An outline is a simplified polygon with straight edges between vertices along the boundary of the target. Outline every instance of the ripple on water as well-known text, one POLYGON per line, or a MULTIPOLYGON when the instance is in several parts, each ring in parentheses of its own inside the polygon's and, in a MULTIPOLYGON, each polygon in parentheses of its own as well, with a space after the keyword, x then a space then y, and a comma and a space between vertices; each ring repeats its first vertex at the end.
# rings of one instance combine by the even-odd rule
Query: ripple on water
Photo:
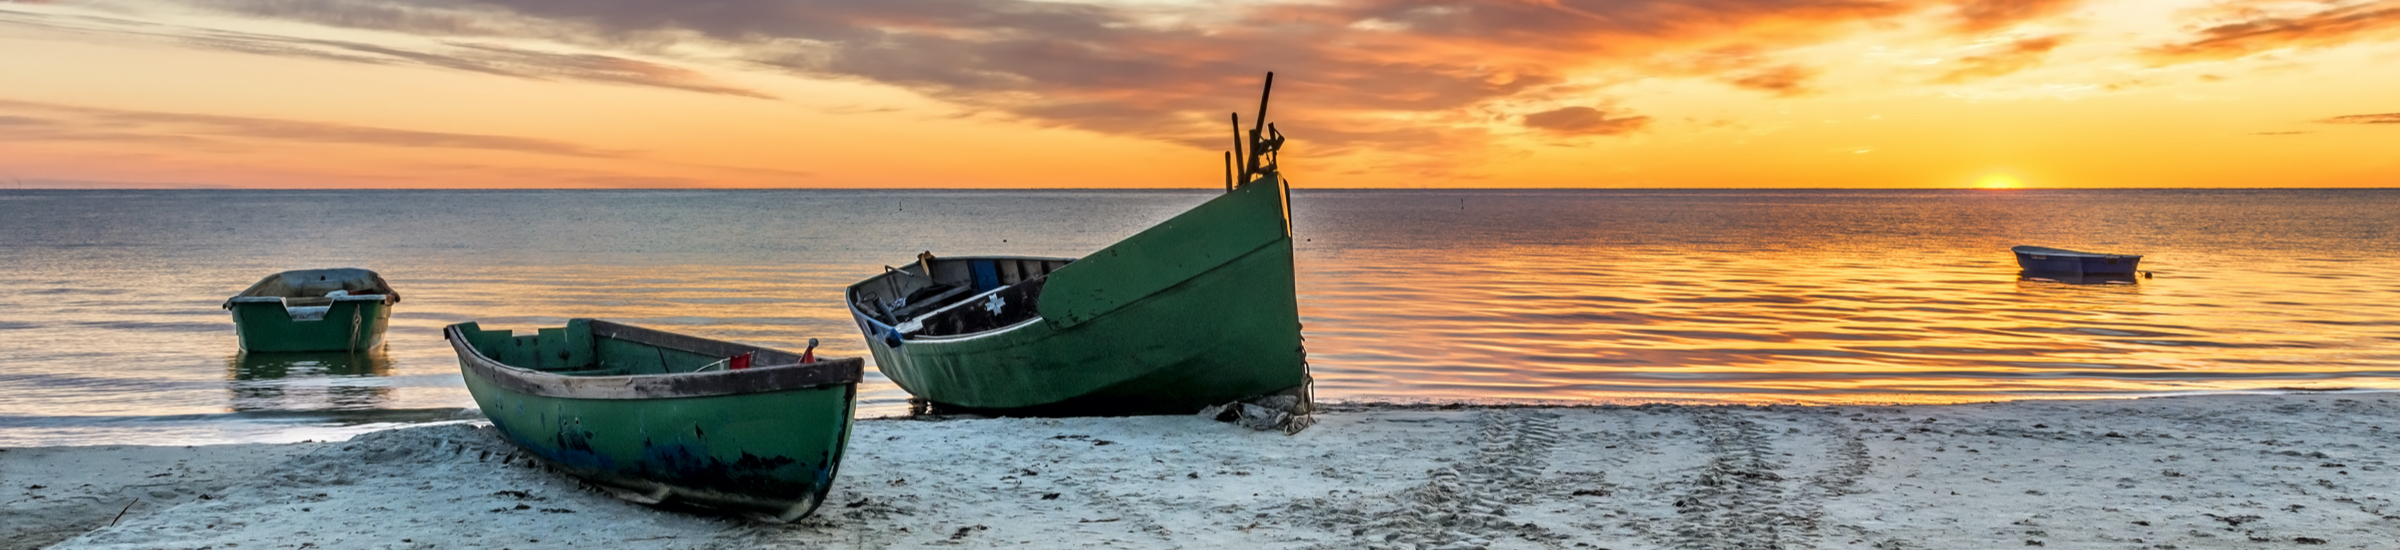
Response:
MULTIPOLYGON (((2032 396, 2125 396, 2331 384, 2400 389, 2400 238, 2400 191, 2033 191, 2010 193, 1918 191, 1300 191, 1294 193, 1299 299, 1318 397, 1329 400, 1506 401, 1961 402, 2032 396), (2158 278, 2106 284, 2021 279, 2006 248, 2020 243, 2141 253, 2158 278)), ((921 252, 1079 256, 1210 197, 1208 192, 394 192, 385 194, 119 191, 95 194, 53 193, 0 206, 0 371, 0 416, 320 413, 349 410, 434 410, 472 407, 440 327, 465 320, 520 331, 590 316, 793 350, 818 337, 823 357, 867 354, 839 298, 844 286, 921 252), (404 292, 384 348, 358 361, 242 362, 218 301, 274 270, 338 265, 376 268, 404 292), (909 231, 859 230, 905 202, 909 231), (281 219, 275 228, 226 224, 226 219, 281 219)), ((860 390, 862 415, 903 414, 908 394, 872 371, 860 390)), ((209 431, 203 424, 286 425, 200 416, 157 431, 175 438, 258 437, 269 428, 209 431)), ((76 431, 130 439, 139 429, 42 427, 53 438, 76 431)))

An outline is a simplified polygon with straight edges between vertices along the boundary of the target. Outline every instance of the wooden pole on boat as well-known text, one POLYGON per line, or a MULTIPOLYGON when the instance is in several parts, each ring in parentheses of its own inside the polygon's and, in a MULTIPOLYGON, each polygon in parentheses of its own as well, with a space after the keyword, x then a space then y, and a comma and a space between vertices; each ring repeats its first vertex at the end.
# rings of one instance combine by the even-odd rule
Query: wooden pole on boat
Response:
POLYGON ((1246 174, 1256 172, 1261 168, 1260 161, 1261 152, 1258 147, 1265 122, 1274 73, 1270 71, 1266 74, 1265 83, 1262 87, 1262 93, 1261 100, 1257 115, 1254 119, 1254 127, 1250 130, 1248 135, 1251 146, 1248 157, 1246 174))
MULTIPOLYGON (((1229 113, 1234 142, 1234 149, 1230 152, 1231 158, 1244 158, 1244 143, 1242 131, 1239 127, 1238 113, 1229 113)), ((1249 172, 1237 169, 1235 178, 1238 184, 1241 180, 1245 180, 1249 172)))
POLYGON ((1234 154, 1230 151, 1225 151, 1224 156, 1225 182, 1227 192, 1231 192, 1234 188, 1236 184, 1234 170, 1234 154))

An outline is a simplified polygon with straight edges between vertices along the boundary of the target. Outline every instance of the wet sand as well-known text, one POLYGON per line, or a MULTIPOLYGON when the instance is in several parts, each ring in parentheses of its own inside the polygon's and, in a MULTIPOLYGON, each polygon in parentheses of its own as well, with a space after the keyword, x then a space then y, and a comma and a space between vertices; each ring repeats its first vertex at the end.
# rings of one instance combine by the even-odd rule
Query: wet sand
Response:
POLYGON ((2400 396, 2382 392, 1885 407, 1711 407, 1666 405, 1577 408, 1335 407, 1299 435, 1252 431, 1193 417, 861 420, 829 503, 802 522, 774 525, 622 502, 526 460, 487 428, 447 425, 376 432, 335 444, 11 449, 0 453, 0 510, 14 548, 66 538, 57 548, 817 548, 1010 547, 1229 548, 2117 548, 2400 548, 2400 475, 2389 462, 2400 439, 2400 396), (161 501, 134 507, 118 525, 92 531, 136 495, 161 501))

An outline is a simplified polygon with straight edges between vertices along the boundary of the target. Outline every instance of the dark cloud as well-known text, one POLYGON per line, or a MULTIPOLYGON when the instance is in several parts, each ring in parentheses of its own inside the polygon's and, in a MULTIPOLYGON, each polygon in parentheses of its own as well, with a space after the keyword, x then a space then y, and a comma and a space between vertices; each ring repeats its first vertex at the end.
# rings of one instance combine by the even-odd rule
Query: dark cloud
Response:
POLYGON ((191 5, 225 12, 274 15, 279 18, 307 21, 330 26, 393 31, 432 36, 489 36, 535 34, 540 25, 513 19, 506 12, 479 8, 467 3, 442 0, 420 0, 405 2, 334 0, 187 0, 191 5))
POLYGON ((1999 51, 1985 55, 1965 57, 1958 60, 1960 67, 1936 79, 1939 83, 1958 83, 1972 80, 2006 75, 2039 65, 2049 53, 2065 41, 2061 35, 2016 39, 1999 51))
POLYGON ((2333 117, 2316 121, 2321 123, 2344 124, 2400 124, 2400 113, 2384 113, 2380 114, 2347 115, 2333 117))
POLYGON ((1526 127, 1560 134, 1575 135, 1618 135, 1640 130, 1648 125, 1652 118, 1645 116, 1623 116, 1610 119, 1604 111, 1590 107, 1575 106, 1525 115, 1522 122, 1526 127))
POLYGON ((54 140, 148 141, 204 141, 210 138, 237 138, 312 143, 341 143, 404 147, 474 149, 582 157, 620 157, 623 153, 597 150, 565 142, 519 137, 418 131, 339 124, 273 119, 107 109, 0 99, 0 110, 39 112, 49 118, 14 116, 27 129, 18 136, 54 140))
POLYGON ((1796 65, 1782 65, 1743 75, 1730 76, 1726 82, 1738 87, 1769 92, 1785 97, 1804 95, 1808 93, 1807 81, 1816 75, 1817 71, 1796 65))
POLYGON ((2318 4, 2331 7, 2308 13, 2270 15, 2239 3, 2229 6, 2242 21, 2208 27, 2199 31, 2199 37, 2191 41, 2150 48, 2145 53, 2155 61, 2162 63, 2231 59, 2271 50, 2287 48, 2326 48, 2361 42, 2400 39, 2400 0, 2382 0, 2362 4, 2346 5, 2318 4))

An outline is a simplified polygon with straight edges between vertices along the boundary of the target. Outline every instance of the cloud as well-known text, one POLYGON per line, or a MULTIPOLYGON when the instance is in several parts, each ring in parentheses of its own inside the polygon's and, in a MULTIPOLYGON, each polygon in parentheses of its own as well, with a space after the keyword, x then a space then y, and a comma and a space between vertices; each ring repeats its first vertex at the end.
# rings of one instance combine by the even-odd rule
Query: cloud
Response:
POLYGON ((27 188, 40 189, 233 189, 237 186, 216 183, 160 181, 134 181, 55 179, 26 179, 21 181, 27 188))
POLYGON ((2195 40, 2146 49, 2143 53, 2153 61, 2161 64, 2238 58, 2261 52, 2287 48, 2306 49, 2335 47, 2354 43, 2400 39, 2400 0, 2378 0, 2364 3, 2309 2, 2304 4, 2271 4, 2260 2, 2235 2, 2224 7, 2231 13, 2209 15, 2241 17, 2241 21, 2203 28, 2195 40))
POLYGON ((1525 127, 1559 134, 1574 135, 1618 135, 1640 130, 1648 125, 1652 118, 1645 116, 1623 116, 1610 119, 1605 112, 1591 107, 1574 106, 1525 115, 1522 122, 1525 127))
POLYGON ((707 93, 769 99, 776 98, 764 93, 741 88, 716 84, 703 74, 687 69, 621 57, 583 53, 569 54, 534 51, 489 44, 453 43, 449 45, 473 55, 461 55, 456 58, 479 62, 485 68, 497 68, 519 76, 534 78, 549 77, 638 85, 707 93))
POLYGON ((1959 83, 1972 80, 2006 75, 2039 65, 2049 53, 2063 43, 2065 37, 2054 35, 2016 39, 2010 42, 1998 52, 1977 56, 1964 57, 1958 60, 1961 66, 1934 80, 1938 83, 1959 83))
MULTIPOLYGON (((1940 0, 1562 0, 1531 2, 1484 0, 1328 0, 1192 6, 1150 3, 1085 4, 1021 0, 683 0, 448 0, 400 6, 350 0, 196 0, 210 10, 464 39, 535 37, 589 46, 660 50, 657 44, 703 42, 734 59, 816 77, 860 80, 896 86, 979 111, 1044 125, 1215 147, 1224 111, 1244 110, 1262 72, 1279 71, 1278 120, 1295 137, 1346 152, 1414 152, 1456 157, 1461 146, 1484 145, 1488 122, 1475 111, 1576 100, 1590 92, 1569 85, 1570 75, 1668 52, 1738 41, 1769 49, 1842 36, 1857 22, 1950 8, 1940 0)), ((1732 76, 1735 85, 1786 95, 1803 94, 1814 71, 1788 64, 1732 76)), ((1988 7, 1974 17, 1993 22, 2045 11, 1988 7)))
POLYGON ((48 117, 8 116, 15 122, 0 126, 0 136, 25 139, 102 141, 195 142, 228 138, 313 143, 341 143, 400 147, 472 149, 578 157, 622 157, 622 152, 597 150, 565 142, 521 137, 419 131, 340 124, 276 119, 121 110, 0 99, 0 110, 32 111, 48 117))
POLYGON ((1820 72, 1791 62, 1778 64, 1770 49, 1754 43, 1742 43, 1688 51, 1677 51, 1657 56, 1640 66, 1640 73, 1653 76, 1705 77, 1740 88, 1768 92, 1785 97, 1804 96, 1812 90, 1806 84, 1820 72))
POLYGON ((1817 71, 1796 65, 1783 65, 1740 76, 1730 77, 1728 83, 1741 88, 1771 92, 1779 96, 1793 96, 1804 95, 1810 91, 1806 86, 1807 80, 1817 75, 1817 71))
MULTIPOLYGON (((1980 31, 2057 14, 2077 4, 2074 0, 1746 0, 1271 0, 1238 3, 1074 2, 1023 0, 431 0, 403 3, 356 0, 126 0, 168 3, 220 15, 283 20, 431 37, 438 45, 280 40, 203 43, 200 47, 249 48, 261 53, 425 66, 525 77, 621 82, 742 96, 741 89, 701 80, 689 70, 535 53, 521 43, 540 41, 595 52, 723 66, 760 67, 807 76, 889 85, 957 105, 965 112, 1112 135, 1220 148, 1224 112, 1249 109, 1261 72, 1279 72, 1276 121, 1315 155, 1415 156, 1448 163, 1470 162, 1506 131, 1495 126, 1552 106, 1590 101, 1605 85, 1577 79, 1612 69, 1642 67, 1681 53, 1735 47, 1755 52, 1775 52, 1854 36, 1863 26, 1911 22, 1923 14, 1956 15, 1961 30, 1980 31)), ((1707 71, 1671 73, 1787 96, 1811 94, 1819 70, 1748 53, 1738 63, 1707 71)))
POLYGON ((566 180, 592 187, 614 189, 666 189, 707 187, 710 182, 701 179, 684 177, 636 176, 612 175, 595 175, 565 178, 566 180))
POLYGON ((1955 14, 1960 20, 1959 29, 1966 32, 1982 32, 2002 28, 2020 22, 2055 15, 2079 4, 2079 0, 1969 0, 1958 4, 1955 14))
POLYGON ((2342 124, 2400 124, 2400 113, 2384 113, 2380 114, 2347 115, 2333 117, 2316 121, 2321 123, 2342 124))
MULTIPOLYGON (((63 32, 121 38, 128 37, 166 42, 188 47, 242 53, 381 65, 413 65, 537 80, 579 80, 768 99, 775 98, 761 92, 719 84, 700 73, 688 69, 623 57, 597 54, 545 52, 498 45, 467 42, 399 45, 288 36, 152 23, 112 17, 68 17, 0 9, 0 23, 11 23, 63 32)), ((406 30, 442 29, 456 32, 473 29, 472 25, 431 25, 402 17, 388 23, 406 30)))

